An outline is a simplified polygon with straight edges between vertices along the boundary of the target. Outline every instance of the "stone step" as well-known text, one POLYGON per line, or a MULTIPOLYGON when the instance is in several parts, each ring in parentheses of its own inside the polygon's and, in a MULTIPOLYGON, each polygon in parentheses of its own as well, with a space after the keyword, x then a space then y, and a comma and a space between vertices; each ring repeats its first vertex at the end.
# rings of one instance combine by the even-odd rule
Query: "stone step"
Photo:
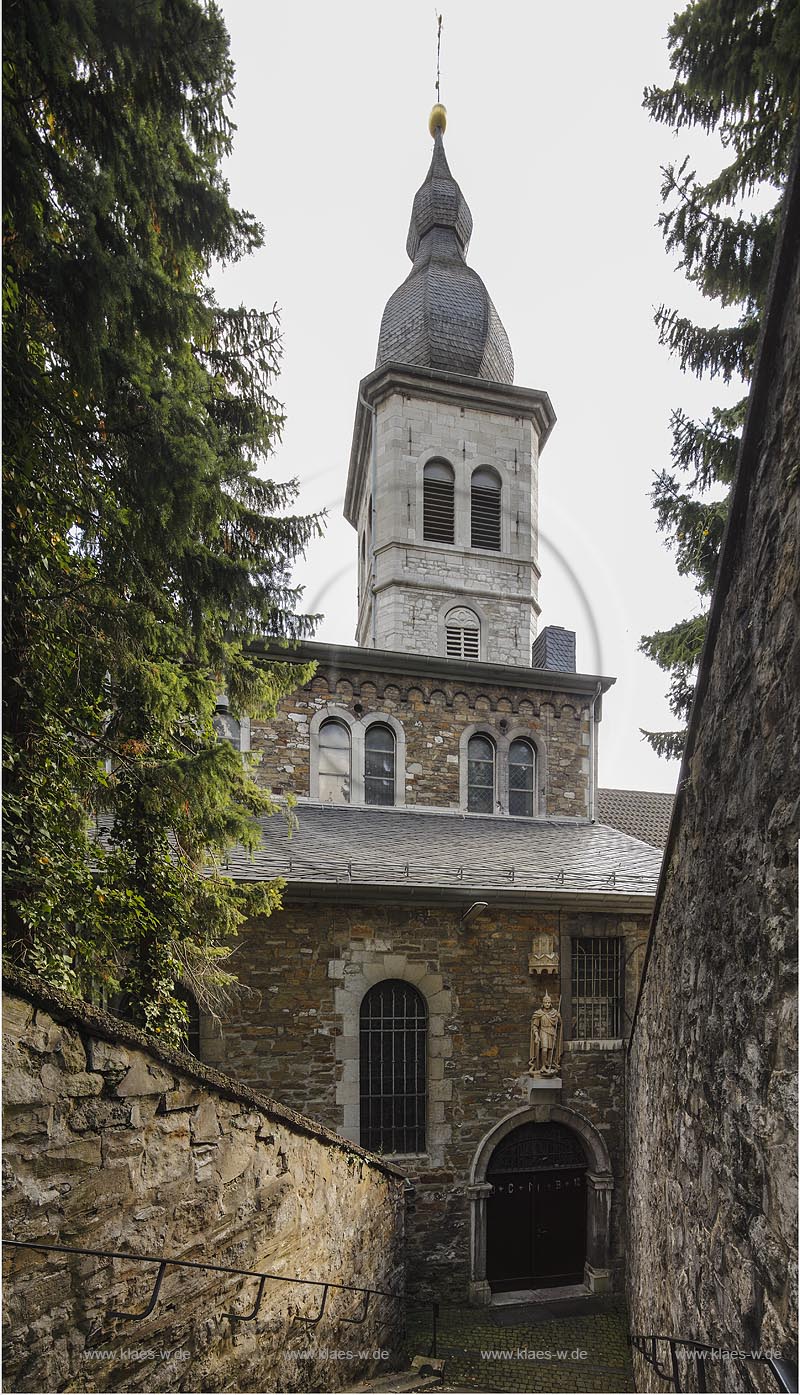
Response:
POLYGON ((415 1356, 409 1369, 376 1377, 353 1388, 352 1395, 401 1395, 401 1393, 421 1392, 440 1388, 443 1382, 444 1362, 440 1359, 415 1356))

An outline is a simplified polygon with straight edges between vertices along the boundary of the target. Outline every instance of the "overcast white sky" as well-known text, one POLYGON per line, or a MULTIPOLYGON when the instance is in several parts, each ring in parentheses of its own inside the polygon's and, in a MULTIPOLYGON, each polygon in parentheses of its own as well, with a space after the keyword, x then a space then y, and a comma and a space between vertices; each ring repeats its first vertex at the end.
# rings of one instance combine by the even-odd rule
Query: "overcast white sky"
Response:
MULTIPOLYGON (((507 0, 503 5, 461 0, 444 8, 441 96, 448 110, 447 156, 475 219, 469 260, 484 280, 508 331, 515 357, 515 382, 548 391, 559 419, 541 459, 541 623, 576 629, 579 670, 617 676, 605 703, 600 739, 600 780, 605 786, 674 789, 678 765, 657 759, 638 731, 674 727, 665 699, 668 678, 636 650, 640 635, 696 612, 699 604, 657 532, 648 494, 654 472, 669 464, 669 412, 678 404, 699 415, 737 393, 683 375, 657 342, 652 310, 663 300, 714 324, 718 307, 701 301, 666 254, 657 227, 661 165, 690 151, 711 171, 719 158, 697 135, 674 135, 649 120, 640 103, 645 84, 669 82, 666 33, 675 5, 661 1, 507 0)), ((327 531, 297 574, 306 587, 306 609, 324 612, 317 639, 353 644, 356 613, 356 535, 341 516, 358 381, 372 369, 384 303, 410 269, 404 243, 413 199, 432 155, 426 119, 435 97, 435 6, 427 0, 387 6, 355 0, 260 3, 256 0, 222 0, 237 72, 235 152, 227 167, 233 201, 256 215, 266 228, 267 244, 257 256, 217 275, 220 299, 265 308, 281 306, 285 357, 276 390, 288 413, 287 429, 270 467, 275 478, 299 477, 303 510, 329 509, 327 531)))

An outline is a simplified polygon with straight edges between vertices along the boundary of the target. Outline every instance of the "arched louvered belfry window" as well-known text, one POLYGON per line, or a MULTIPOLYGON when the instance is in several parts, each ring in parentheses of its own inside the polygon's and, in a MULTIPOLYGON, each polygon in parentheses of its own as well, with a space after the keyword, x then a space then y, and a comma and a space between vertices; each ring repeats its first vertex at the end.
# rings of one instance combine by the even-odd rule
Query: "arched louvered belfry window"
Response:
POLYGON ((318 749, 319 797, 322 802, 335 803, 349 803, 351 796, 351 742, 349 729, 343 722, 332 719, 323 723, 320 728, 318 749))
POLYGON ((508 795, 509 802, 508 811, 510 815, 532 817, 535 812, 535 750, 531 742, 524 739, 516 739, 510 743, 508 762, 509 790, 508 795))
POLYGON ((390 727, 380 722, 373 722, 367 729, 365 736, 365 759, 364 780, 365 804, 372 805, 393 806, 395 801, 395 735, 390 727))
POLYGON ((473 472, 471 484, 471 546, 484 549, 501 550, 501 481, 496 471, 488 467, 480 467, 473 472))
POLYGON ((445 618, 445 648, 447 657, 480 660, 480 621, 475 612, 466 607, 458 606, 449 611, 445 618))
POLYGON ((481 734, 471 736, 468 745, 468 812, 493 814, 495 801, 495 745, 489 737, 481 734))
POLYGON ((423 539, 443 543, 454 544, 454 472, 452 466, 446 461, 437 459, 430 461, 424 466, 423 477, 423 539))
POLYGON ((363 998, 360 1013, 360 1141, 362 1146, 376 1152, 396 1154, 421 1153, 425 1151, 426 1131, 426 1082, 427 1008, 424 998, 414 986, 401 980, 387 980, 375 985, 363 998))

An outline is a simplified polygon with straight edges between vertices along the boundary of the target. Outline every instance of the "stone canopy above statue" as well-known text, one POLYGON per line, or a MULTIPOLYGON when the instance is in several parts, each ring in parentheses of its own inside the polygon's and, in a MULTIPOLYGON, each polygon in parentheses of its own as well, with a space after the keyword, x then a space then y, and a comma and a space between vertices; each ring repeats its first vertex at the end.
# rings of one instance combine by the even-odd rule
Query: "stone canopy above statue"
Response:
POLYGON ((506 331, 479 275, 465 263, 472 227, 472 216, 459 186, 451 174, 444 151, 442 126, 434 128, 434 152, 429 172, 414 200, 406 249, 413 263, 412 271, 386 304, 380 330, 376 367, 390 363, 407 364, 509 384, 513 383, 514 369, 513 356, 506 331))

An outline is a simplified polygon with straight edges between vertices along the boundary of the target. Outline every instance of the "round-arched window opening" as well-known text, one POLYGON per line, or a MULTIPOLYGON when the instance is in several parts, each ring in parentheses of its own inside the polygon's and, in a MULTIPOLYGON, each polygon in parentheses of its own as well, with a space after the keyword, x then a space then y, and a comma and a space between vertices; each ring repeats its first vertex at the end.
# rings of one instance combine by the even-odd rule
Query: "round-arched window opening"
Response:
POLYGON ((495 802, 495 745, 489 737, 481 734, 476 734, 470 738, 468 745, 468 770, 467 774, 468 794, 468 811, 475 813, 493 814, 495 802))
POLYGON ((241 750, 241 725, 237 718, 232 714, 226 704, 218 704, 212 723, 214 729, 219 740, 229 742, 236 751, 241 750))
POLYGON ((395 801, 395 736, 391 727, 375 721, 367 729, 365 736, 365 768, 364 773, 365 803, 369 805, 393 806, 395 801))
POLYGON ((360 1012, 360 1141, 362 1146, 377 1152, 399 1154, 424 1153, 426 1138, 426 1096, 427 1005, 421 993, 411 984, 402 980, 386 980, 372 987, 362 1000, 360 1012))
POLYGON ((470 608, 459 606, 449 611, 445 618, 445 655, 450 658, 462 658, 478 660, 480 656, 480 619, 470 608))
POLYGON ((436 459, 426 463, 423 470, 423 539, 452 545, 454 541, 454 487, 455 477, 453 468, 446 460, 436 459))
POLYGON ((333 803, 349 803, 351 790, 351 745, 349 728, 342 722, 332 718, 320 726, 318 749, 319 797, 322 802, 333 803))
POLYGON ((530 741, 523 739, 516 739, 511 742, 509 750, 508 771, 509 776, 508 811, 511 816, 533 817, 535 812, 535 749, 530 741))
POLYGON ((502 491, 500 477, 494 469, 483 466, 473 472, 471 482, 471 547, 491 550, 501 550, 501 497, 502 491))

